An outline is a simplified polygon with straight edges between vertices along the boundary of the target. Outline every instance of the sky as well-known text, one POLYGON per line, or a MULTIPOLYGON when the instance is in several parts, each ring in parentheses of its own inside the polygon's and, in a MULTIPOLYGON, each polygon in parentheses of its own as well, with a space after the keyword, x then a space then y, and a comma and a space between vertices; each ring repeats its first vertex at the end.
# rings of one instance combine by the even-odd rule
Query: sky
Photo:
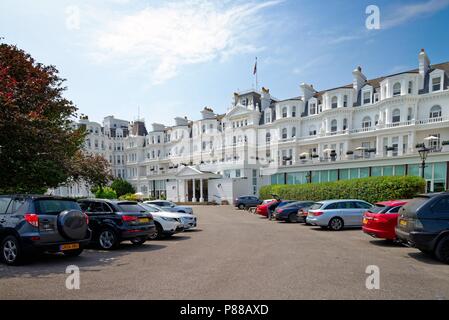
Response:
POLYGON ((424 47, 432 63, 449 62, 449 0, 373 0, 369 1, 325 0, 320 1, 300 0, 178 0, 0 0, 0 37, 4 37, 3 42, 14 44, 28 52, 40 63, 55 65, 66 82, 67 90, 64 95, 75 103, 81 113, 98 122, 109 115, 128 120, 144 118, 148 126, 155 122, 173 126, 175 116, 185 116, 194 120, 200 118, 200 112, 205 106, 212 107, 216 113, 225 113, 230 106, 233 92, 255 88, 255 79, 253 72, 255 57, 258 57, 258 84, 270 89, 272 96, 283 99, 299 96, 301 82, 312 84, 318 91, 352 83, 352 70, 360 65, 368 78, 401 72, 418 67, 418 52, 424 47), (365 22, 374 12, 366 8, 374 4, 379 10, 380 26, 375 29, 368 29, 365 22))

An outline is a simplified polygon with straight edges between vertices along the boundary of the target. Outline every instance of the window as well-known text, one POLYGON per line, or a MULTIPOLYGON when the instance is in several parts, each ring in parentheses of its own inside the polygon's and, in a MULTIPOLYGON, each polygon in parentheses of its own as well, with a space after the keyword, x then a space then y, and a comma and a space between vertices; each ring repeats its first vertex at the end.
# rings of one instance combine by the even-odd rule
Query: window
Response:
POLYGON ((284 128, 282 130, 282 139, 287 139, 287 130, 288 129, 284 128))
POLYGON ((409 81, 408 84, 408 94, 412 94, 413 92, 413 81, 409 81))
POLYGON ((11 200, 11 198, 7 197, 1 197, 0 200, 0 214, 2 214, 6 213, 8 206, 11 200))
POLYGON ((371 92, 369 91, 365 92, 363 94, 363 104, 370 104, 371 102, 371 92))
POLYGON ((441 199, 436 203, 432 206, 432 210, 434 213, 441 214, 441 213, 448 214, 449 212, 449 197, 445 197, 441 199))
POLYGON ((317 133, 316 127, 314 126, 310 126, 309 129, 309 135, 311 136, 315 136, 317 133))
POLYGON ((378 113, 375 117, 375 125, 378 125, 379 123, 379 117, 378 113))
POLYGON ((332 120, 331 125, 331 132, 333 133, 337 132, 337 120, 333 119, 335 120, 332 120))
POLYGON ((398 82, 394 84, 393 89, 393 96, 397 96, 401 95, 401 84, 398 82))
POLYGON ((348 129, 348 120, 345 118, 343 121, 343 129, 344 131, 348 129))
POLYGON ((347 107, 348 105, 348 96, 346 95, 344 95, 343 103, 343 107, 347 107))
POLYGON ((316 103, 311 103, 310 106, 310 113, 311 115, 315 115, 317 112, 316 103))
POLYGON ((411 121, 413 117, 413 112, 412 108, 408 108, 407 117, 407 121, 411 121))
POLYGON ((368 116, 367 116, 363 118, 362 123, 362 128, 366 129, 371 127, 371 118, 368 116))
POLYGON ((296 106, 293 106, 292 109, 292 117, 296 117, 296 106))
POLYGON ((337 108, 338 106, 338 99, 335 95, 334 97, 332 97, 331 101, 331 105, 332 109, 337 108))
POLYGON ((265 123, 270 123, 271 121, 271 110, 269 109, 265 111, 265 123))
POLYGON ((285 108, 282 108, 282 117, 285 118, 287 117, 287 107, 283 107, 285 108))
POLYGON ((399 109, 395 109, 392 114, 392 122, 395 123, 399 123, 400 121, 400 111, 399 109))
POLYGON ((437 91, 441 90, 441 77, 435 77, 437 78, 432 78, 432 91, 437 91))
POLYGON ((438 105, 436 105, 432 107, 430 111, 430 118, 437 118, 442 117, 442 110, 440 106, 438 105))
POLYGON ((296 127, 293 127, 292 130, 291 136, 292 138, 296 137, 296 127))
POLYGON ((266 144, 270 144, 271 140, 271 134, 270 133, 266 133, 266 144))

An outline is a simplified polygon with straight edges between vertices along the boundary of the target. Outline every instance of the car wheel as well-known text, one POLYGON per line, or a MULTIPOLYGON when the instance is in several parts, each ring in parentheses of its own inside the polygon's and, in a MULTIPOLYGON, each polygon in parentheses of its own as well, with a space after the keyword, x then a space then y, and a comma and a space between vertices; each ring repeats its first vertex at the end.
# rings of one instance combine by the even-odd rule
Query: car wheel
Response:
POLYGON ((239 210, 243 210, 245 207, 243 204, 239 204, 238 207, 239 210))
POLYGON ((101 248, 105 250, 111 250, 117 248, 117 247, 119 243, 117 235, 115 231, 111 228, 105 228, 100 231, 100 232, 98 236, 98 243, 101 248))
POLYGON ((147 240, 147 238, 146 237, 142 238, 142 237, 140 238, 135 238, 130 240, 133 245, 135 246, 139 246, 144 244, 147 240))
POLYGON ((437 245, 435 250, 435 254, 438 260, 439 260, 444 263, 449 263, 449 236, 446 236, 440 240, 437 245))
POLYGON ((73 250, 69 250, 64 252, 64 254, 65 256, 76 257, 78 256, 83 252, 84 248, 78 248, 80 249, 73 250))
POLYGON ((1 260, 8 265, 17 265, 21 263, 22 261, 22 252, 21 247, 19 242, 15 236, 9 235, 11 236, 6 236, 3 240, 1 244, 1 260))
POLYGON ((156 232, 148 238, 151 240, 162 239, 163 237, 163 231, 162 227, 159 223, 155 223, 156 228, 156 232))
POLYGON ((333 218, 329 221, 329 228, 333 231, 339 231, 343 229, 344 225, 344 223, 342 219, 337 217, 333 218))
POLYGON ((297 214, 293 213, 291 214, 290 214, 288 218, 288 222, 293 223, 299 222, 298 221, 298 219, 297 214))

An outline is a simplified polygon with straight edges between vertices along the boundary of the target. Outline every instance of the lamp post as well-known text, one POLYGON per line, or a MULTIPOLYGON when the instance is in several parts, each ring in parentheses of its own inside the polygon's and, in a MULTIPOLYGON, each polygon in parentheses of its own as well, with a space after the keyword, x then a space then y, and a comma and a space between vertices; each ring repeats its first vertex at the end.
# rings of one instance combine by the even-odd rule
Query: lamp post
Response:
POLYGON ((430 149, 423 146, 418 150, 420 157, 422 161, 421 165, 422 169, 422 175, 421 175, 424 180, 425 176, 425 173, 426 161, 428 154, 430 151, 430 149))

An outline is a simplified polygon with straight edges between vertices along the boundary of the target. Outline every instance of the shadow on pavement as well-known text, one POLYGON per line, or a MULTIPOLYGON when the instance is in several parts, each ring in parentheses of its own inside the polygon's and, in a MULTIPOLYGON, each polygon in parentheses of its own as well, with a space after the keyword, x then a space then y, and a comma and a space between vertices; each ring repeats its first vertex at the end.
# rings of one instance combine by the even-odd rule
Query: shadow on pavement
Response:
POLYGON ((45 277, 54 274, 65 274, 66 267, 70 265, 76 265, 83 271, 101 271, 102 268, 119 262, 120 257, 136 252, 148 252, 162 249, 166 247, 165 245, 160 245, 153 242, 148 242, 138 248, 129 243, 122 243, 118 249, 111 251, 98 250, 93 248, 86 248, 81 255, 77 257, 67 257, 60 253, 56 254, 45 254, 39 255, 32 259, 28 263, 18 266, 7 266, 0 263, 0 279, 20 277, 45 277))
POLYGON ((377 239, 375 240, 371 240, 370 243, 376 246, 382 247, 393 248, 405 248, 407 247, 399 242, 390 241, 383 239, 377 239))
POLYGON ((431 265, 446 265, 438 260, 432 255, 418 251, 416 252, 411 252, 407 254, 412 258, 424 263, 431 265))

